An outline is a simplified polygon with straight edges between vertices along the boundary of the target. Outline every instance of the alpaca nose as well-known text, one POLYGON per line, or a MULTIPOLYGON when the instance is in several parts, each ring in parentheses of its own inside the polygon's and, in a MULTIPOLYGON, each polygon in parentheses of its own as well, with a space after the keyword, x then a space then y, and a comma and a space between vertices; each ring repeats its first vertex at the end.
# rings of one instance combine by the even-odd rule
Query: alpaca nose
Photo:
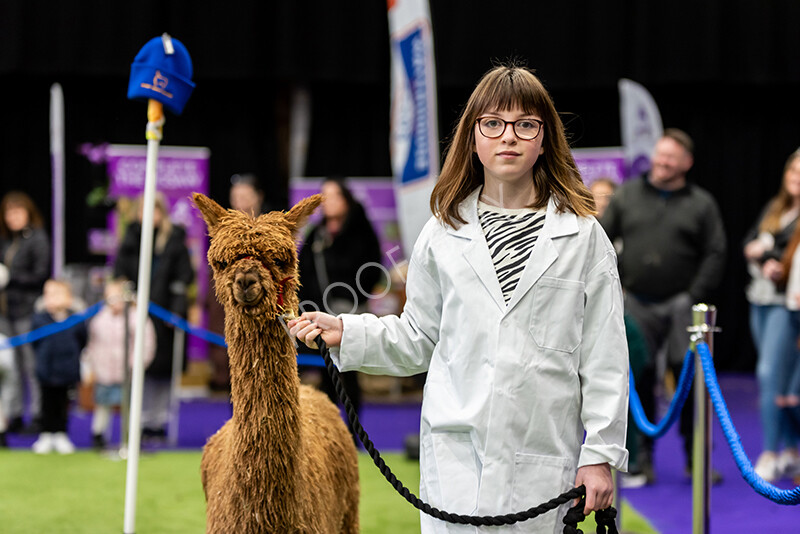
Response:
POLYGON ((237 290, 243 293, 245 293, 254 286, 258 283, 258 277, 255 273, 251 272, 237 272, 234 279, 234 284, 237 290))

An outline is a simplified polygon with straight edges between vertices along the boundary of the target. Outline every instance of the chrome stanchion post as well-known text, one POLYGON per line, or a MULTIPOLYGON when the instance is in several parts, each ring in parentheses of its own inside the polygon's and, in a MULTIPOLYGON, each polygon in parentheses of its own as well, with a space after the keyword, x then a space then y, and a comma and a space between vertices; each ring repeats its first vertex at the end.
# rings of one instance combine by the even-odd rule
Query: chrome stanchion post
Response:
POLYGON ((127 459, 127 446, 129 427, 131 381, 130 360, 130 342, 131 338, 130 325, 130 312, 132 304, 135 300, 136 294, 132 282, 128 281, 123 284, 124 314, 124 332, 123 367, 123 377, 122 394, 120 410, 120 442, 118 455, 122 459, 127 459))
MULTIPOLYGON (((695 367, 694 390, 695 408, 693 438, 692 467, 693 509, 693 534, 709 534, 710 502, 711 460, 712 437, 711 432, 711 407, 710 398, 706 389, 699 352, 695 351, 695 367)), ((694 326, 687 328, 692 334, 691 339, 693 348, 699 341, 705 341, 709 349, 709 353, 713 355, 713 333, 721 330, 716 326, 716 306, 701 303, 692 306, 694 326)))
POLYGON ((183 372, 183 363, 186 332, 175 326, 173 346, 173 356, 170 395, 168 435, 168 441, 171 447, 176 447, 178 443, 179 427, 180 399, 179 393, 180 389, 181 379, 183 372))

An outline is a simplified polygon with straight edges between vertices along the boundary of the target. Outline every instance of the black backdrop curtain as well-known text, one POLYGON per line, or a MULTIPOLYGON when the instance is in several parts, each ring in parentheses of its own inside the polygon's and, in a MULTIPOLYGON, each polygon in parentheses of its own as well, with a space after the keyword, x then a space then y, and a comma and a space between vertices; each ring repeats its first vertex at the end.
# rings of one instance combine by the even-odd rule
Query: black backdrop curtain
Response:
MULTIPOLYGON (((137 2, 5 0, 0 5, 0 82, 4 99, 0 137, 0 195, 13 188, 28 191, 48 216, 51 199, 48 126, 49 86, 58 81, 66 92, 67 262, 101 262, 87 253, 84 233, 105 215, 85 205, 88 192, 105 181, 104 171, 76 153, 80 143, 144 143, 145 105, 125 99, 130 62, 145 42, 165 31, 184 42, 193 58, 197 87, 181 117, 168 116, 163 144, 208 146, 211 150, 211 195, 225 203, 231 173, 246 171, 258 173, 273 204, 285 205, 288 174, 286 131, 291 90, 298 85, 309 89, 312 99, 312 119, 306 175, 389 176, 389 56, 386 2, 258 1, 214 2, 146 0, 137 2)), ((431 0, 438 79, 440 136, 444 144, 462 106, 479 76, 496 60, 517 57, 538 71, 563 115, 575 147, 619 146, 620 138, 617 80, 623 76, 644 84, 656 98, 665 125, 686 129, 697 144, 696 163, 689 178, 712 192, 720 203, 729 237, 729 264, 724 282, 715 300, 724 332, 716 337, 718 361, 721 368, 751 370, 754 364, 743 291, 747 280, 741 254, 741 239, 763 205, 777 191, 785 158, 800 144, 800 105, 800 1, 723 0, 654 2, 623 0, 603 2, 520 2, 512 4, 450 0, 431 0)))

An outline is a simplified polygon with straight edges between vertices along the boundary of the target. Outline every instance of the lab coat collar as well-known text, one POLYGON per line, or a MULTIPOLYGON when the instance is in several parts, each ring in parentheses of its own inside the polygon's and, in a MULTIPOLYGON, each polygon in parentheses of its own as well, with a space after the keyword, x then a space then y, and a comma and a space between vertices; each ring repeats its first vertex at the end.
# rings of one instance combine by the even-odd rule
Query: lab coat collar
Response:
POLYGON ((452 235, 470 240, 463 252, 465 258, 502 312, 508 314, 557 258, 559 254, 552 239, 574 234, 578 232, 577 216, 570 212, 557 212, 553 197, 548 202, 544 226, 531 254, 517 286, 507 307, 506 306, 493 262, 478 218, 477 205, 481 187, 477 187, 461 204, 460 214, 466 222, 457 228, 447 227, 447 232, 452 235))
POLYGON ((469 240, 462 252, 465 259, 470 265, 495 303, 502 312, 506 307, 501 288, 491 256, 478 218, 477 207, 478 198, 482 188, 478 187, 460 204, 460 215, 466 222, 460 225, 457 229, 447 226, 447 232, 452 235, 469 240))

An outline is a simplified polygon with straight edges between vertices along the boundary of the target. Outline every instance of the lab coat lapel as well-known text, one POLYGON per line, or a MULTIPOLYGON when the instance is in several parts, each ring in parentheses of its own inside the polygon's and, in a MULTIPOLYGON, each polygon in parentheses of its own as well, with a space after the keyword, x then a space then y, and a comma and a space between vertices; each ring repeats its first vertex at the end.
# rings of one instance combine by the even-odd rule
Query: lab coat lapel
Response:
POLYGON ((463 248, 463 255, 495 303, 502 312, 506 306, 496 272, 477 214, 477 203, 481 188, 477 188, 462 204, 460 213, 466 222, 456 229, 448 227, 449 234, 470 240, 463 248))
POLYGON ((558 259, 559 254, 553 239, 572 234, 578 233, 577 216, 570 212, 557 213, 554 202, 551 197, 547 208, 544 226, 527 262, 526 266, 516 287, 507 308, 506 313, 510 313, 548 268, 558 259))

